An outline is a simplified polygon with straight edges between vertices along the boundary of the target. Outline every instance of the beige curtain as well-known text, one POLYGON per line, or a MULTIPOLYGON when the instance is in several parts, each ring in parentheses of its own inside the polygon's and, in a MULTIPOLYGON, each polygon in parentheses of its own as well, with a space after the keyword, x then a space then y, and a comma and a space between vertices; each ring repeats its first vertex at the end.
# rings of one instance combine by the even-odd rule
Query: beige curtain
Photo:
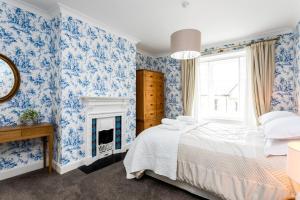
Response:
POLYGON ((196 67, 196 59, 190 59, 188 60, 182 60, 181 65, 181 75, 182 89, 183 107, 184 115, 192 115, 193 104, 194 96, 195 85, 196 67))
POLYGON ((270 41, 266 41, 253 44, 250 46, 251 52, 251 71, 253 96, 254 100, 256 117, 258 117, 265 113, 270 111, 271 107, 271 103, 272 89, 274 80, 275 60, 275 40, 270 41))

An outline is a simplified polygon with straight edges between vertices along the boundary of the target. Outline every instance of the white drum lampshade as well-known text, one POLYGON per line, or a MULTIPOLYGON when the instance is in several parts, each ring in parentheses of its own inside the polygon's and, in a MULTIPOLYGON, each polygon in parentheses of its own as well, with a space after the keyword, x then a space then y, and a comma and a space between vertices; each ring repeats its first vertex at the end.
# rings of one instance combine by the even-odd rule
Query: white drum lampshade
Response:
POLYGON ((195 29, 185 29, 174 32, 171 36, 171 57, 175 59, 183 60, 188 59, 192 59, 196 58, 200 56, 201 44, 201 32, 195 29))
POLYGON ((287 163, 287 173, 290 178, 298 184, 300 184, 300 141, 296 141, 298 142, 290 142, 288 145, 287 163))

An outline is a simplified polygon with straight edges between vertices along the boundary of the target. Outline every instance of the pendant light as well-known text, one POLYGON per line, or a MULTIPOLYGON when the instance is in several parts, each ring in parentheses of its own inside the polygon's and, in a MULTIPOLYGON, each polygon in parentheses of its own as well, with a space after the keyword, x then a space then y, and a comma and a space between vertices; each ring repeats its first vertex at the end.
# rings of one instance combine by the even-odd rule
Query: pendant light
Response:
POLYGON ((200 56, 201 44, 201 33, 199 30, 193 29, 184 29, 174 32, 171 36, 171 57, 175 59, 183 60, 188 59, 192 59, 196 58, 200 56))

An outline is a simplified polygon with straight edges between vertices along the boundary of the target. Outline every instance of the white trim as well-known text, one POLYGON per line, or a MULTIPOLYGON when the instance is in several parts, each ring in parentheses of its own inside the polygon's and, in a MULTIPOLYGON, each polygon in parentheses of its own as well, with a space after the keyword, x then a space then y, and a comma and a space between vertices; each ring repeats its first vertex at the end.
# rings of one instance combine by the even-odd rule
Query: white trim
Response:
POLYGON ((2 180, 13 177, 26 173, 40 169, 41 169, 45 166, 43 166, 43 161, 36 161, 36 162, 22 166, 18 167, 13 167, 15 168, 0 171, 0 180, 2 180))
POLYGON ((165 57, 169 57, 171 54, 171 52, 166 52, 162 53, 159 53, 155 54, 155 58, 165 57))
POLYGON ((129 150, 130 149, 131 143, 124 145, 123 150, 122 148, 123 152, 121 153, 123 153, 129 150))
MULTIPOLYGON (((209 48, 216 48, 221 47, 227 44, 236 43, 247 41, 256 40, 262 38, 270 37, 274 37, 280 35, 289 33, 293 33, 295 30, 294 28, 288 27, 284 27, 286 28, 275 29, 275 30, 257 33, 247 36, 231 40, 227 40, 219 42, 204 45, 200 48, 203 50, 209 48)), ((168 51, 164 51, 166 52, 156 53, 152 53, 153 57, 156 58, 169 56, 171 53, 168 51)), ((202 57, 201 55, 200 58, 202 57)))
MULTIPOLYGON (((85 158, 81 158, 83 159, 70 163, 69 163, 63 166, 59 165, 56 161, 53 160, 53 167, 57 173, 61 175, 68 172, 76 169, 82 166, 86 165, 86 163, 85 158)), ((123 147, 121 152, 118 153, 122 153, 130 149, 131 144, 125 144, 127 145, 123 145, 125 146, 123 147)), ((1 181, 1 177, 0 179, 1 181)))
POLYGON ((0 1, 5 3, 11 6, 12 6, 23 9, 23 10, 34 13, 35 14, 39 15, 48 19, 51 18, 51 17, 47 11, 36 6, 32 4, 28 3, 24 1, 14 0, 0 0, 0 1))
POLYGON ((61 14, 61 10, 58 4, 55 4, 55 7, 54 7, 48 11, 48 16, 49 14, 51 20, 53 18, 60 15, 61 14))
POLYGON ((56 161, 53 161, 53 168, 58 172, 56 173, 63 174, 76 169, 86 164, 84 162, 84 157, 83 159, 70 163, 67 164, 63 166, 59 165, 56 161))
POLYGON ((86 103, 89 105, 95 103, 98 105, 102 105, 103 103, 110 104, 112 103, 110 102, 114 102, 120 104, 120 103, 127 104, 129 100, 129 98, 125 97, 109 97, 93 96, 81 96, 80 98, 86 103))
POLYGON ((249 36, 244 37, 231 40, 226 40, 226 41, 209 44, 202 46, 202 50, 204 49, 216 47, 219 47, 227 44, 236 43, 247 41, 256 40, 261 38, 274 37, 276 36, 285 34, 294 32, 294 30, 293 28, 285 27, 287 28, 283 28, 270 31, 253 34, 249 36))
POLYGON ((137 52, 144 55, 149 57, 156 58, 156 56, 155 55, 150 53, 138 48, 137 46, 137 52))
POLYGON ((132 36, 124 33, 115 29, 104 23, 83 13, 79 11, 69 7, 62 3, 58 3, 58 5, 62 14, 64 14, 72 16, 82 21, 90 24, 91 25, 96 26, 108 32, 116 35, 117 36, 122 37, 135 44, 136 44, 140 41, 139 39, 132 36))
POLYGON ((106 24, 79 11, 69 7, 62 3, 57 3, 53 8, 49 8, 49 10, 45 10, 38 7, 32 4, 28 3, 24 1, 14 0, 0 0, 1 1, 6 3, 9 5, 20 8, 33 13, 39 15, 48 19, 50 19, 60 14, 60 13, 69 15, 84 22, 88 23, 91 25, 96 26, 106 31, 119 37, 120 37, 124 38, 133 43, 136 44, 140 41, 139 39, 133 36, 127 34, 123 32, 117 30, 106 24))

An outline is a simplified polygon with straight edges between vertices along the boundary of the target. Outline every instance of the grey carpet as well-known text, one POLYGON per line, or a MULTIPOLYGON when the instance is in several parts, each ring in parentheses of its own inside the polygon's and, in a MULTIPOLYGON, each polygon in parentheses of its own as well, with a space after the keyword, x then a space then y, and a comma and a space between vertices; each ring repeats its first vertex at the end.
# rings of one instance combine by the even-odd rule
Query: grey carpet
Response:
POLYGON ((108 200, 190 200, 199 199, 199 198, 189 193, 154 179, 146 176, 139 180, 127 180, 125 176, 125 170, 121 161, 112 165, 89 174, 86 174, 79 170, 74 170, 63 175, 59 175, 55 173, 49 175, 45 169, 36 171, 13 178, 2 181, 0 181, 0 199, 7 200, 73 200, 81 199, 87 200, 91 199, 108 200))

